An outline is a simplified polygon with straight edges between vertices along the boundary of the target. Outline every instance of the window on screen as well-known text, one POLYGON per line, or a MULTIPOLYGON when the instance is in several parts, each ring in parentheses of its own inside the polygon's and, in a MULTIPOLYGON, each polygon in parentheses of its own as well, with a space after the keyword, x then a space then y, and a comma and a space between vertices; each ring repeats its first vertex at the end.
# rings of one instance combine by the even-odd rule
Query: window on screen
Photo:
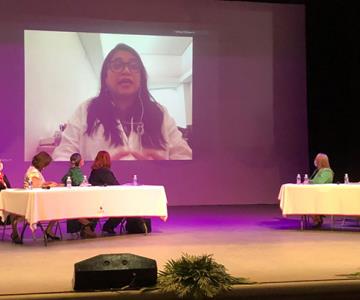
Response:
POLYGON ((79 151, 86 160, 93 160, 99 150, 107 150, 114 160, 157 159, 183 160, 192 158, 191 141, 192 115, 192 37, 66 32, 51 31, 25 30, 25 160, 30 160, 38 151, 46 151, 52 155, 54 160, 67 161, 72 153, 79 151))

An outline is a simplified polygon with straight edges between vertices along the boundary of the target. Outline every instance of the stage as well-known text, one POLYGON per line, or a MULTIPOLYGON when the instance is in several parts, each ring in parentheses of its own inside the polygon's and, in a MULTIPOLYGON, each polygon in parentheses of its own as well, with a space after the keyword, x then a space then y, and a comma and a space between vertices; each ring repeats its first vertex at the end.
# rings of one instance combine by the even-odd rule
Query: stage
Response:
MULTIPOLYGON (((153 232, 147 235, 141 234, 132 235, 102 236, 96 239, 75 240, 65 233, 65 224, 63 224, 64 241, 49 242, 46 248, 40 237, 40 231, 36 241, 32 240, 31 233, 27 230, 24 245, 16 245, 10 242, 10 229, 6 233, 5 241, 0 242, 1 269, 2 277, 0 281, 0 299, 15 294, 14 299, 20 299, 20 294, 61 293, 65 295, 72 291, 72 282, 74 263, 100 254, 119 253, 131 253, 155 259, 160 271, 167 260, 180 257, 182 253, 195 254, 213 254, 216 261, 224 265, 231 275, 247 278, 258 286, 315 284, 319 282, 333 282, 342 285, 352 282, 346 274, 360 272, 360 229, 353 220, 339 220, 335 229, 330 229, 329 224, 330 220, 326 217, 324 230, 300 230, 299 218, 283 218, 278 205, 242 205, 240 206, 201 206, 191 207, 185 206, 169 207, 168 221, 164 222, 158 218, 152 218, 153 232)), ((253 287, 245 286, 239 288, 246 289, 253 287)))

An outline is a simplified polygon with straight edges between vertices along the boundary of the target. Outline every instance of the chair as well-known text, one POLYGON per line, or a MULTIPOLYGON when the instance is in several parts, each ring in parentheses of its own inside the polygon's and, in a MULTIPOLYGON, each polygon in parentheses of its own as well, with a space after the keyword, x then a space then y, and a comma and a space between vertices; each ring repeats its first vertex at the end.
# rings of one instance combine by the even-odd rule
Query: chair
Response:
POLYGON ((2 240, 6 239, 5 238, 5 234, 6 230, 11 229, 11 228, 12 227, 7 225, 11 225, 10 216, 8 215, 6 219, 5 220, 5 221, 0 220, 0 226, 4 227, 3 228, 2 233, 2 240))
POLYGON ((307 215, 302 215, 300 221, 300 226, 301 230, 303 230, 307 228, 309 224, 309 216, 307 215))
POLYGON ((360 218, 357 216, 345 216, 347 217, 342 217, 336 220, 336 221, 340 222, 340 227, 342 228, 347 227, 346 223, 350 223, 350 226, 354 226, 354 222, 356 227, 359 227, 360 223, 360 218))
POLYGON ((118 224, 119 228, 119 234, 123 234, 121 233, 126 232, 125 225, 125 223, 127 219, 124 217, 123 217, 119 225, 118 224))
POLYGON ((149 218, 137 217, 127 218, 127 222, 125 227, 128 234, 133 234, 142 233, 146 235, 152 231, 151 224, 151 219, 149 218))
MULTIPOLYGON (((125 225, 126 219, 127 218, 123 217, 122 216, 121 221, 117 226, 119 229, 119 233, 121 236, 121 234, 126 232, 125 225)), ((102 230, 103 226, 106 221, 104 223, 104 219, 99 219, 99 222, 98 220, 97 226, 99 226, 99 228, 100 232, 105 233, 102 230)), ((107 218, 106 219, 107 221, 107 218)))
MULTIPOLYGON (((12 219, 10 214, 9 214, 6 219, 5 222, 1 221, 0 224, 0 226, 3 226, 2 235, 2 240, 6 239, 5 238, 5 234, 6 230, 11 229, 12 231, 12 225, 11 227, 12 219)), ((21 239, 22 241, 23 237, 27 224, 25 222, 24 224, 20 234, 21 239)))
POLYGON ((91 229, 95 231, 95 230, 100 219, 98 218, 89 218, 86 220, 90 222, 90 223, 86 225, 83 225, 80 221, 82 220, 80 219, 70 219, 66 220, 67 233, 70 233, 72 237, 72 239, 80 239, 82 236, 82 230, 85 229, 86 226, 90 226, 91 229))
MULTIPOLYGON (((37 225, 41 230, 43 237, 44 245, 47 246, 48 240, 46 234, 46 230, 43 225, 45 225, 47 226, 49 222, 38 222, 37 225)), ((54 224, 55 230, 55 234, 59 231, 60 236, 60 240, 64 239, 63 238, 62 232, 60 224, 60 221, 56 221, 55 226, 54 224)), ((25 221, 22 229, 21 232, 21 240, 23 240, 24 234, 26 229, 29 225, 29 223, 25 221)), ((36 239, 34 232, 32 232, 32 236, 35 241, 36 239)))

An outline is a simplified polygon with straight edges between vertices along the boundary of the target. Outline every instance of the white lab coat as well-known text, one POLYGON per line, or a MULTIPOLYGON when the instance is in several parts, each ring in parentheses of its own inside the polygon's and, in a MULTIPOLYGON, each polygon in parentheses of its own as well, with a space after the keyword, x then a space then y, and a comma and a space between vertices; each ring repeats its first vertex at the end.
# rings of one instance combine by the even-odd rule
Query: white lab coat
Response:
MULTIPOLYGON (((115 146, 110 144, 110 141, 104 138, 104 129, 102 123, 91 137, 85 133, 87 126, 87 109, 91 100, 88 100, 79 106, 72 117, 68 122, 66 128, 63 133, 60 144, 54 151, 52 156, 54 160, 61 161, 68 161, 70 157, 73 153, 80 153, 84 160, 94 160, 98 152, 102 150, 108 151, 112 157, 120 151, 141 151, 141 143, 140 136, 133 130, 127 137, 124 131, 121 123, 119 122, 119 127, 124 145, 115 146)), ((166 159, 175 160, 185 160, 192 159, 192 151, 187 142, 183 139, 182 134, 178 129, 174 120, 163 106, 162 108, 164 115, 162 127, 162 131, 166 144, 166 150, 158 150, 166 159)), ((136 160, 132 155, 129 155, 120 159, 124 160, 136 160)))

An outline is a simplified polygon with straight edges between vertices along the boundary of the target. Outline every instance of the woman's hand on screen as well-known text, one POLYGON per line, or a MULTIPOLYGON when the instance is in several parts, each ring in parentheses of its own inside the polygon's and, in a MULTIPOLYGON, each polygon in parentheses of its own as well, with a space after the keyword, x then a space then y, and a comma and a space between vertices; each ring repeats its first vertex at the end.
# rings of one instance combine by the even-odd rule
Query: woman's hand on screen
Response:
POLYGON ((135 159, 140 160, 148 160, 148 159, 142 152, 136 151, 131 151, 130 153, 135 159))
POLYGON ((112 160, 120 160, 124 157, 128 156, 128 155, 132 153, 129 151, 119 151, 119 152, 112 156, 112 160))
POLYGON ((146 158, 144 159, 153 160, 165 160, 166 158, 161 152, 161 151, 154 149, 144 149, 142 152, 142 153, 146 158))
POLYGON ((161 151, 154 149, 144 149, 141 151, 121 151, 112 156, 112 160, 120 160, 125 157, 131 155, 136 159, 139 160, 165 160, 166 158, 161 152, 161 151))

